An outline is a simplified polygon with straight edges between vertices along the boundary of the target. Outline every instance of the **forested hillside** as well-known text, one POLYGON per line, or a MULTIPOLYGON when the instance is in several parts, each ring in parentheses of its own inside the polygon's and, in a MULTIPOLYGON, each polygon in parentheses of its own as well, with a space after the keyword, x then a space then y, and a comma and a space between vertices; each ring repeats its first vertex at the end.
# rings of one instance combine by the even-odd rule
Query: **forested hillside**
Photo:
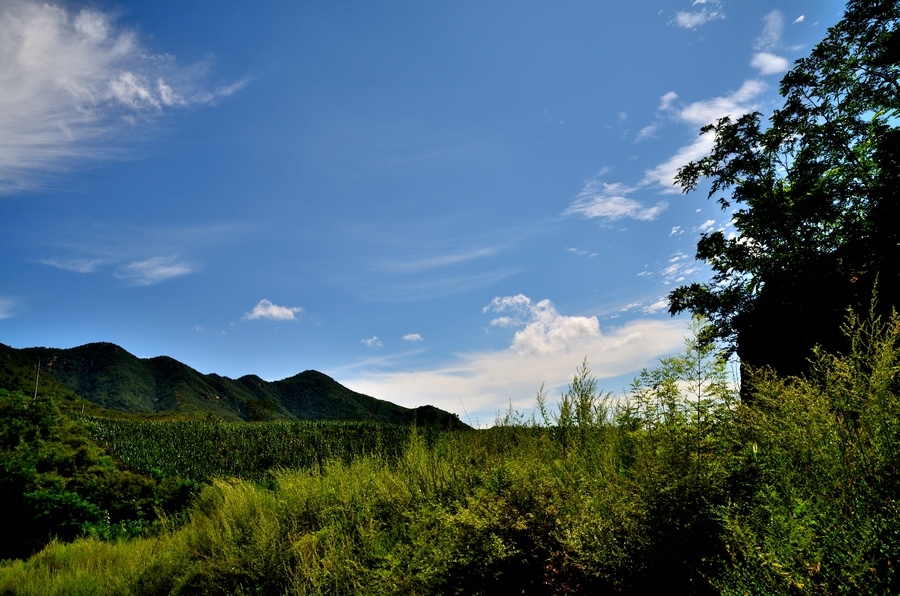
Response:
POLYGON ((155 414, 193 418, 215 415, 225 420, 350 420, 446 427, 455 427, 461 424, 455 416, 428 405, 412 409, 351 391, 326 375, 316 371, 305 371, 284 380, 268 382, 252 374, 235 380, 213 374, 203 374, 171 358, 163 356, 142 360, 111 343, 94 343, 70 349, 40 348, 14 349, 0 344, 0 386, 25 392, 33 391, 39 363, 42 377, 39 393, 45 396, 64 395, 70 399, 86 401, 110 410, 133 414, 155 414))

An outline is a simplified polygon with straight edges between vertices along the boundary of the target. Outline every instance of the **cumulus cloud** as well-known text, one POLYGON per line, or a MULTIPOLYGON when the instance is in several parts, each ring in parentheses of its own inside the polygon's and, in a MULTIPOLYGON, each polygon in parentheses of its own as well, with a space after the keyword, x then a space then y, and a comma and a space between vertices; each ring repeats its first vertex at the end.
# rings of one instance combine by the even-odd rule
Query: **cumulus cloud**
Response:
POLYGON ((752 111, 756 108, 755 100, 767 89, 767 85, 761 81, 752 79, 744 82, 741 87, 731 93, 705 100, 689 103, 679 111, 678 118, 685 123, 695 126, 703 126, 725 116, 736 117, 752 111))
POLYGON ((754 54, 751 60, 751 66, 759 70, 761 75, 768 75, 786 72, 789 68, 789 63, 786 58, 766 52, 759 52, 754 54))
POLYGON ((405 341, 414 342, 423 341, 424 339, 420 334, 416 333, 411 333, 409 334, 405 334, 402 339, 405 341))
POLYGON ((408 406, 417 406, 427 403, 462 414, 461 405, 468 411, 472 422, 491 422, 498 411, 505 410, 511 400, 515 407, 526 409, 534 406, 534 395, 543 383, 550 396, 569 382, 576 367, 586 357, 593 374, 604 387, 604 380, 620 379, 624 388, 628 376, 681 348, 686 331, 684 322, 670 319, 640 319, 601 333, 596 317, 561 315, 549 300, 534 302, 526 296, 520 295, 494 298, 483 310, 493 316, 492 325, 503 328, 520 327, 507 348, 459 354, 454 361, 418 371, 392 372, 369 371, 342 378, 341 382, 352 389, 408 406))
POLYGON ((267 299, 261 299, 251 312, 245 314, 242 318, 245 320, 253 320, 266 319, 280 321, 293 321, 298 320, 296 316, 303 312, 303 308, 299 307, 288 307, 276 305, 267 299))
POLYGON ((520 354, 529 354, 536 355, 569 350, 601 336, 597 317, 567 316, 560 315, 550 300, 544 300, 534 303, 526 296, 520 294, 512 297, 497 297, 484 309, 498 313, 511 313, 491 320, 491 325, 505 327, 525 326, 515 333, 511 348, 520 354))
POLYGON ((154 52, 143 44, 134 32, 118 24, 110 14, 89 8, 78 10, 33 0, 6 0, 0 6, 0 194, 39 186, 45 174, 66 170, 79 160, 110 156, 136 122, 147 122, 167 109, 209 102, 235 92, 243 82, 211 91, 203 87, 207 69, 203 64, 180 68, 171 55, 154 52))
POLYGON ((185 262, 180 262, 175 256, 160 256, 134 262, 119 268, 115 276, 137 285, 143 286, 155 284, 171 278, 190 274, 195 270, 195 266, 185 262))
POLYGON ((602 173, 586 182, 574 201, 565 212, 566 215, 579 215, 586 218, 602 218, 609 221, 614 221, 626 218, 644 221, 651 221, 655 219, 666 209, 667 204, 664 200, 649 206, 627 196, 640 188, 632 187, 619 183, 608 183, 600 180, 602 173))
POLYGON ((361 340, 360 342, 368 347, 382 347, 383 343, 376 335, 371 338, 361 340))

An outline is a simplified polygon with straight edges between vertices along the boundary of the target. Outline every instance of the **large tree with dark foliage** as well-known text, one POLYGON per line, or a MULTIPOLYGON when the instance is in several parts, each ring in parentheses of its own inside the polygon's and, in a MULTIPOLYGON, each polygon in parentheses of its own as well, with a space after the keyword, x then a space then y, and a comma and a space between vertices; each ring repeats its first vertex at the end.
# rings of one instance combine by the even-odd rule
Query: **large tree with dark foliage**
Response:
POLYGON ((707 317, 706 341, 723 341, 750 367, 770 366, 784 376, 805 373, 811 348, 818 344, 833 352, 847 349, 841 327, 848 307, 867 311, 874 295, 878 309, 884 313, 900 302, 900 89, 900 3, 896 0, 849 0, 843 19, 828 31, 828 36, 782 78, 780 90, 785 104, 764 123, 760 113, 721 119, 703 128, 701 134, 716 135, 712 153, 681 168, 676 180, 685 192, 695 189, 702 178, 711 180, 710 198, 716 197, 723 210, 732 210, 736 236, 728 237, 722 231, 701 235, 696 256, 710 265, 713 272, 710 282, 679 287, 669 295, 671 314, 688 311, 707 317))

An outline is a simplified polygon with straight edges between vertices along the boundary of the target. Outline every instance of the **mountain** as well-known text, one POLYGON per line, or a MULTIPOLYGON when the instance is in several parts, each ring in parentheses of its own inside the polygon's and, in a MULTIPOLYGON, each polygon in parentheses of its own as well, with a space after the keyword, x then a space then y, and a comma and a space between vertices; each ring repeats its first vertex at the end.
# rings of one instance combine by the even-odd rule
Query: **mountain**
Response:
POLYGON ((138 358, 115 344, 102 342, 66 349, 40 347, 19 349, 0 344, 0 387, 30 394, 34 391, 36 367, 39 361, 41 369, 39 396, 52 396, 73 404, 82 399, 108 410, 132 414, 157 415, 197 418, 213 415, 226 420, 361 420, 451 428, 464 426, 455 415, 431 406, 410 409, 350 390, 321 372, 309 370, 279 381, 269 382, 250 374, 235 380, 215 374, 203 374, 170 357, 138 358))

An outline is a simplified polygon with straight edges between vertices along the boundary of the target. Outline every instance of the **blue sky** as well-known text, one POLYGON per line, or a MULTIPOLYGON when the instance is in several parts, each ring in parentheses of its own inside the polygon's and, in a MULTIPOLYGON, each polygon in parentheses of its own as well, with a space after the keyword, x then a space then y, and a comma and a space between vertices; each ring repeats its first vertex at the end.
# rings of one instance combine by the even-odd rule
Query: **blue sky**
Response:
POLYGON ((205 373, 281 379, 310 368, 322 371, 353 389, 407 406, 433 404, 484 424, 509 404, 529 408, 542 382, 554 395, 585 357, 603 387, 618 393, 640 369, 681 348, 687 321, 667 315, 665 297, 677 284, 704 279, 707 271, 692 258, 700 232, 728 227, 729 216, 701 191, 682 196, 671 183, 675 170, 710 147, 698 129, 719 117, 778 107, 777 83, 792 61, 806 55, 843 13, 837 1, 648 0, 639 2, 381 2, 93 1, 88 3, 3 0, 0 17, 0 341, 14 347, 71 347, 94 341, 113 341, 141 358, 167 354, 205 373))

